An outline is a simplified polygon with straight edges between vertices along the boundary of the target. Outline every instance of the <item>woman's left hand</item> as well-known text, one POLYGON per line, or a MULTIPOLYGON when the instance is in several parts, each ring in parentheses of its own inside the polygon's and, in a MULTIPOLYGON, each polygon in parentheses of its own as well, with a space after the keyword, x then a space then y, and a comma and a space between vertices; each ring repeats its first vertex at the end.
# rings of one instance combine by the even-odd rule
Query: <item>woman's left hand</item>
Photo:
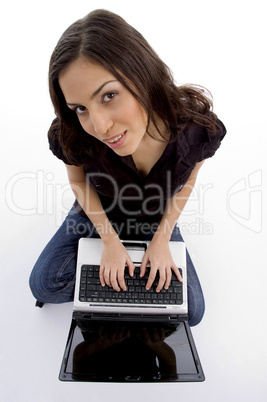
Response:
POLYGON ((150 263, 150 271, 148 280, 146 285, 146 289, 149 290, 151 287, 156 277, 157 271, 159 271, 159 279, 156 291, 159 292, 163 287, 167 290, 171 282, 172 272, 173 271, 181 283, 182 281, 182 277, 180 273, 178 268, 173 260, 169 246, 169 241, 163 241, 160 238, 154 237, 148 246, 144 256, 142 262, 140 269, 140 277, 144 277, 148 263, 150 263))

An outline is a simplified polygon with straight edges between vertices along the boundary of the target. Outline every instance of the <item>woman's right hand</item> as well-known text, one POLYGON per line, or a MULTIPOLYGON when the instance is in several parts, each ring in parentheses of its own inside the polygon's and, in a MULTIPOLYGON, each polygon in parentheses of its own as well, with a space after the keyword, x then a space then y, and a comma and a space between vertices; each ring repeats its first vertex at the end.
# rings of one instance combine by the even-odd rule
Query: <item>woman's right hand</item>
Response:
POLYGON ((126 291, 127 289, 124 278, 125 266, 126 264, 128 267, 129 275, 133 276, 134 271, 135 267, 128 254, 126 249, 121 242, 118 237, 116 238, 104 243, 104 247, 102 253, 100 265, 100 282, 102 286, 107 285, 117 291, 123 290, 126 291))

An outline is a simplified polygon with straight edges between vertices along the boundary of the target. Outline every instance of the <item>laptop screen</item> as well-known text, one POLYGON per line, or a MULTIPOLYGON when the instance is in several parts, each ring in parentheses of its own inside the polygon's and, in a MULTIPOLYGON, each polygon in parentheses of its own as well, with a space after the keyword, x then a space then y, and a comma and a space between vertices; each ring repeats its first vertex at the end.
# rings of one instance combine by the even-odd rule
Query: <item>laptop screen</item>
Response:
POLYGON ((142 324, 123 322, 95 322, 84 320, 79 321, 73 320, 60 372, 59 380, 66 381, 142 382, 203 381, 204 376, 191 334, 190 328, 186 322, 179 323, 176 327, 159 324, 142 324))

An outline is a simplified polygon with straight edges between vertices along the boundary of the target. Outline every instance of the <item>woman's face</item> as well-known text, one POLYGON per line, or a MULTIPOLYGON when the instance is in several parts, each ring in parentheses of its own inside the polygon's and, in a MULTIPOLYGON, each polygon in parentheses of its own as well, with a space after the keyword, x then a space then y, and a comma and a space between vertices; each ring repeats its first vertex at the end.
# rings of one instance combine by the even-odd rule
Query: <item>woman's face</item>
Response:
POLYGON ((65 98, 67 106, 72 110, 76 112, 81 125, 86 132, 105 144, 111 148, 117 154, 121 156, 131 155, 137 150, 146 133, 147 121, 147 114, 142 106, 135 98, 110 72, 100 65, 84 59, 78 59, 69 66, 59 77, 59 83, 65 98))

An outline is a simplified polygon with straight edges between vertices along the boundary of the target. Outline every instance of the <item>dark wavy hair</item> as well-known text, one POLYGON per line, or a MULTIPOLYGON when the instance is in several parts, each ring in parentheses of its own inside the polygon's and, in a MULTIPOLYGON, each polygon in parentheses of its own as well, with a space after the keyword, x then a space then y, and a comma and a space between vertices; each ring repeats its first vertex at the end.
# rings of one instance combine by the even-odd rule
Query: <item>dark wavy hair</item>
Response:
POLYGON ((145 109, 148 116, 148 127, 151 121, 157 128, 156 117, 160 118, 171 133, 173 138, 177 138, 178 134, 191 124, 196 124, 207 127, 212 132, 216 132, 216 116, 212 111, 212 102, 203 88, 191 85, 177 86, 174 82, 171 71, 159 57, 140 33, 119 16, 106 10, 95 10, 82 19, 75 22, 63 33, 52 54, 49 69, 49 90, 55 113, 57 117, 52 124, 48 133, 52 141, 56 135, 57 140, 69 162, 73 164, 81 164, 86 158, 98 155, 103 145, 83 130, 75 113, 68 108, 59 84, 59 76, 71 63, 81 57, 99 63, 117 78, 132 94, 145 109))

